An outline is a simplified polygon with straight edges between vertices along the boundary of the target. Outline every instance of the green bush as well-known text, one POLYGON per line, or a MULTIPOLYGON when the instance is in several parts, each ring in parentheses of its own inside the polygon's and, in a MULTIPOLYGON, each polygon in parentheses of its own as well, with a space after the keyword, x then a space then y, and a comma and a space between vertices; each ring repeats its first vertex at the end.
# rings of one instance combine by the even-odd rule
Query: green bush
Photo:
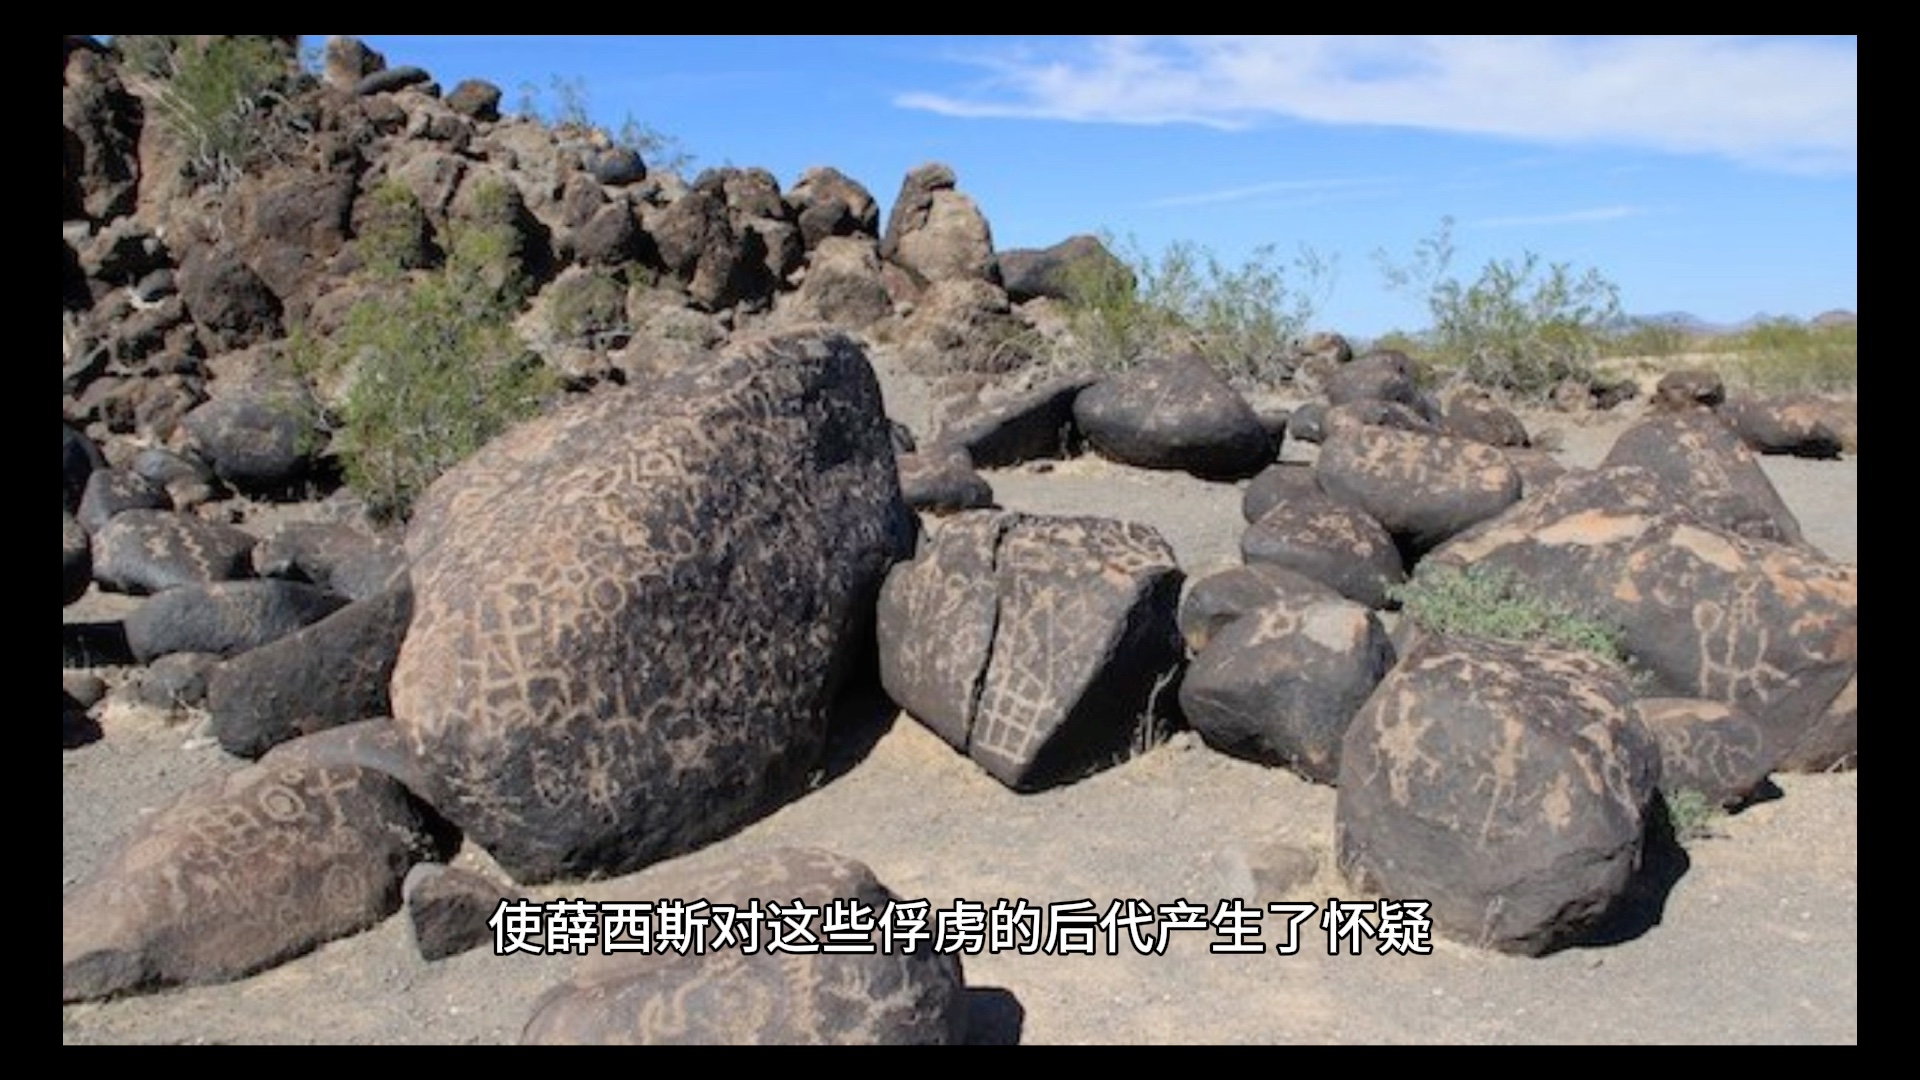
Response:
POLYGON ((1474 566, 1463 570, 1450 567, 1425 568, 1407 583, 1389 590, 1389 597, 1401 603, 1404 617, 1433 632, 1470 635, 1517 643, 1543 644, 1586 652, 1620 666, 1627 664, 1622 633, 1616 628, 1567 607, 1540 598, 1509 573, 1474 566))
POLYGON ((1675 839, 1684 843, 1719 836, 1718 824, 1724 815, 1722 808, 1700 791, 1693 789, 1683 789, 1673 792, 1662 792, 1668 821, 1675 839))
POLYGON ((1099 368, 1124 370, 1152 356, 1191 351, 1206 357, 1229 381, 1241 386, 1272 386, 1285 378, 1284 358, 1306 329, 1331 286, 1333 262, 1306 248, 1288 265, 1282 264, 1273 245, 1263 246, 1238 267, 1223 262, 1210 251, 1188 242, 1175 242, 1155 257, 1130 240, 1123 246, 1104 236, 1103 241, 1125 265, 1125 269, 1090 261, 1067 271, 1069 338, 1062 358, 1099 368))
POLYGON ((1536 253, 1526 252, 1517 260, 1490 260, 1471 284, 1446 275, 1453 258, 1452 219, 1447 218, 1436 235, 1419 243, 1410 262, 1398 265, 1378 251, 1375 258, 1392 289, 1421 291, 1433 322, 1427 334, 1432 362, 1453 376, 1482 387, 1529 399, 1544 399, 1561 380, 1595 381, 1594 365, 1606 349, 1608 328, 1619 323, 1618 287, 1595 270, 1577 272, 1567 263, 1545 263, 1536 253))
POLYGON ((1685 328, 1670 321, 1655 319, 1636 319, 1609 334, 1606 343, 1607 350, 1612 356, 1661 361, 1670 361, 1693 348, 1694 338, 1685 328))
POLYGON ((559 380, 520 340, 511 324, 527 288, 513 253, 517 241, 500 234, 507 228, 481 214, 450 227, 447 263, 437 271, 390 275, 383 290, 353 307, 341 328, 324 342, 295 342, 296 366, 312 377, 348 372, 338 446, 347 479, 379 517, 405 518, 416 499, 440 475, 515 422, 535 414, 559 388, 559 380))
POLYGON ((631 335, 632 330, 627 313, 627 286, 612 274, 602 271, 592 271, 570 277, 564 275, 549 286, 550 301, 548 324, 553 334, 562 341, 594 346, 605 336, 631 335))
POLYGON ((520 83, 517 113, 524 117, 535 119, 555 128, 568 128, 585 133, 598 131, 608 139, 611 145, 634 150, 650 172, 668 172, 685 177, 696 159, 677 138, 639 121, 630 113, 626 114, 618 131, 609 133, 593 124, 584 79, 553 76, 548 79, 552 105, 544 104, 542 91, 530 82, 520 83))
POLYGON ((364 266, 376 276, 387 277, 430 266, 433 258, 430 223, 416 195, 403 184, 390 179, 368 193, 355 241, 355 248, 364 266))
POLYGON ((1728 372, 1734 379, 1754 389, 1771 392, 1814 391, 1848 391, 1857 390, 1857 324, 1815 327, 1785 319, 1761 324, 1742 333, 1715 342, 1713 349, 1731 352, 1734 358, 1728 372))
POLYGON ((143 84, 162 124, 186 149, 188 174, 197 181, 228 184, 261 159, 285 153, 293 135, 276 113, 297 71, 281 44, 259 36, 220 36, 202 39, 185 36, 121 36, 114 42, 136 84, 143 84))

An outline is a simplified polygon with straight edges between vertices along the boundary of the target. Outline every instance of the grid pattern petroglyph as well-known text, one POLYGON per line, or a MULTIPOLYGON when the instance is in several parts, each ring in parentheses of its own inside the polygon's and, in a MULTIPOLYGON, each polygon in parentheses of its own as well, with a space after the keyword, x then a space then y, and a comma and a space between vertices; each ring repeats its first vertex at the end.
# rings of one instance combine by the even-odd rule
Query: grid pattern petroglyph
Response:
POLYGON ((1170 548, 1152 529, 1138 524, 1090 518, 1028 518, 1003 537, 997 565, 1001 604, 1000 626, 973 730, 972 752, 976 759, 997 758, 1013 766, 1029 763, 1037 749, 1069 714, 1125 629, 1131 609, 1145 595, 1154 577, 1178 570, 1170 548))

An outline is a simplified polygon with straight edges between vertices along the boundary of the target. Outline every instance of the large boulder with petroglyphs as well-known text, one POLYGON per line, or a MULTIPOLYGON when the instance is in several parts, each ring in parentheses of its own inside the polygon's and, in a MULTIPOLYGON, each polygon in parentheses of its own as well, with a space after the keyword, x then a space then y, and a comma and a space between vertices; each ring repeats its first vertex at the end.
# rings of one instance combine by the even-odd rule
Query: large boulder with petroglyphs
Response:
POLYGON ((1394 899, 1428 899, 1434 928, 1446 937, 1501 951, 1537 955, 1578 940, 1620 900, 1640 862, 1648 807, 1660 780, 1660 749, 1633 712, 1633 688, 1620 668, 1589 654, 1461 636, 1425 634, 1405 654, 1348 726, 1340 760, 1335 825, 1339 867, 1355 886, 1394 899))
POLYGON ((891 942, 886 929, 899 899, 860 862, 819 849, 780 849, 748 855, 662 885, 658 895, 700 899, 718 907, 742 909, 768 900, 780 919, 799 918, 820 929, 813 946, 728 948, 685 954, 661 947, 645 953, 613 951, 590 956, 571 979, 542 995, 521 1035, 521 1043, 610 1045, 763 1044, 860 1045, 946 1044, 959 1042, 966 1032, 967 1005, 961 961, 956 953, 936 951, 931 938, 920 938, 908 949, 891 942))
POLYGON ((1843 450, 1857 452, 1858 401, 1833 400, 1805 393, 1781 396, 1742 395, 1726 399, 1715 407, 1718 415, 1750 449, 1763 454, 1788 454, 1801 457, 1829 459, 1839 457, 1843 450))
POLYGON ((1417 556, 1461 531, 1504 510, 1521 497, 1521 478, 1498 448, 1469 440, 1368 425, 1350 425, 1331 428, 1314 467, 1319 485, 1328 495, 1361 509, 1384 526, 1404 552, 1417 556))
POLYGON ((1479 565, 1511 574, 1543 599, 1575 608, 1621 629, 1623 649, 1648 676, 1647 694, 1714 700, 1739 708, 1765 731, 1776 760, 1785 758, 1821 727, 1826 741, 1851 728, 1827 715, 1856 676, 1858 660, 1857 565, 1835 563, 1803 546, 1753 539, 1693 514, 1691 493, 1640 467, 1615 466, 1564 476, 1494 520, 1462 534, 1430 555, 1423 567, 1479 565))
POLYGON ((135 509, 116 514, 92 539, 92 558, 95 578, 104 589, 135 594, 155 593, 180 586, 251 577, 251 552, 257 541, 249 534, 234 527, 167 510, 135 509))
POLYGON ((392 777, 354 766, 282 765, 249 767, 186 793, 177 803, 141 823, 110 858, 63 900, 63 1001, 85 1000, 173 985, 235 980, 304 953, 322 943, 369 928, 399 909, 403 879, 414 862, 448 857, 447 836, 392 777))
POLYGON ((1178 618, 1181 632, 1191 652, 1196 655, 1206 649, 1210 641, 1234 621, 1261 608, 1275 604, 1298 609, 1319 601, 1338 599, 1340 594, 1328 585, 1279 566, 1265 563, 1249 563, 1226 569, 1194 581, 1182 600, 1178 618))
POLYGON ((1342 741, 1350 721, 1394 663, 1394 648, 1379 618, 1370 609, 1341 597, 1269 602, 1228 623, 1192 660, 1178 693, 1184 715, 1209 746, 1228 754, 1265 764, 1285 766, 1311 780, 1331 784, 1338 776, 1342 741))
POLYGON ((1184 656, 1175 613, 1183 578, 1169 545, 1149 526, 1100 518, 1041 517, 1001 511, 968 511, 942 522, 919 557, 890 573, 879 602, 878 629, 882 683, 896 703, 1016 791, 1029 790, 1074 777, 1123 756, 1155 732, 1173 695, 1159 693, 1184 656))
POLYGON ((1716 806, 1734 807, 1753 796, 1775 763, 1764 731, 1749 717, 1724 703, 1685 698, 1643 698, 1635 703, 1636 713, 1660 746, 1662 761, 1662 791, 1671 799, 1683 792, 1694 792, 1716 806))
POLYGON ((414 618, 393 674, 393 712, 427 780, 426 796, 522 882, 622 873, 710 842, 798 792, 824 745, 830 704, 858 649, 886 568, 911 551, 913 519, 902 500, 877 382, 860 346, 838 334, 800 333, 745 340, 710 362, 639 389, 600 393, 507 433, 436 483, 421 503, 407 538, 415 590, 414 618))
POLYGON ((1653 415, 1621 433, 1602 465, 1638 466, 1655 472, 1675 491, 1684 492, 1687 508, 1695 515, 1745 537, 1798 544, 1804 540, 1800 524, 1759 465, 1754 453, 1723 423, 1703 410, 1653 415))
POLYGON ((1299 492, 1272 508, 1242 533, 1241 550, 1245 562, 1277 565, 1329 586, 1342 595, 1374 609, 1388 606, 1390 590, 1406 581, 1405 563, 1392 537, 1380 523, 1360 509, 1316 491, 1299 492))

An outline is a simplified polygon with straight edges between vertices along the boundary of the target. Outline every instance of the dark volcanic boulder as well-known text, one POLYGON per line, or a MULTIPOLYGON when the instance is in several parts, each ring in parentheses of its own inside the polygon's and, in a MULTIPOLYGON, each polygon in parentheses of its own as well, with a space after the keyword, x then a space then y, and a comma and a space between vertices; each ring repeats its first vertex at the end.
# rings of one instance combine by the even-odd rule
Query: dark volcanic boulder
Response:
POLYGON ((512 892, 480 874, 436 863, 418 863, 410 870, 403 885, 404 900, 417 951, 425 961, 439 960, 479 946, 493 939, 489 923, 502 900, 518 899, 512 892))
POLYGON ((279 334, 283 305, 268 286, 232 249, 224 246, 201 246, 190 249, 176 275, 183 300, 210 345, 220 351, 242 348, 279 334))
POLYGON ((212 733, 228 753, 255 759, 280 742, 341 725, 390 714, 389 683, 412 610, 411 589, 404 579, 374 598, 346 605, 310 625, 234 658, 216 670, 207 689, 212 733))
POLYGON ((1797 772, 1823 772, 1857 767, 1857 673, 1835 698, 1822 715, 1774 765, 1779 770, 1797 772))
POLYGON ((1496 405, 1485 393, 1459 393, 1445 406, 1444 425, 1447 434, 1498 447, 1525 447, 1530 445, 1530 438, 1523 424, 1513 412, 1496 405))
POLYGON ((140 451, 131 462, 132 471, 166 492, 174 508, 185 510, 212 500, 224 491, 211 468, 196 455, 188 456, 160 447, 150 447, 140 451))
POLYGON ((1657 741, 1662 757, 1662 790, 1670 800, 1684 792, 1696 792, 1715 806, 1732 807, 1746 801, 1766 778, 1781 752, 1768 745, 1764 730, 1750 718, 1723 703, 1683 698, 1642 698, 1635 705, 1638 716, 1657 741))
POLYGON ((251 557, 257 575, 313 583, 353 600, 369 599, 403 578, 407 559, 403 545, 394 539, 372 536, 344 524, 321 522, 288 522, 255 547, 251 557))
POLYGON ((990 226, 973 199, 957 190, 955 172, 944 164, 930 163, 911 170, 904 179, 893 205, 879 251, 881 257, 909 271, 918 284, 959 279, 997 282, 993 260, 993 247, 990 226))
POLYGON ((1505 452, 1508 462, 1521 477, 1522 498, 1543 488, 1567 473, 1568 469, 1547 451, 1531 448, 1507 448, 1505 452))
POLYGON ((137 703, 153 708, 168 710, 202 707, 206 702, 208 681, 212 671, 222 662, 217 655, 195 652, 178 652, 154 658, 126 688, 130 698, 137 703))
POLYGON ((1388 605, 1388 590, 1406 581, 1405 563, 1390 534, 1365 512, 1323 494, 1307 493, 1278 506, 1247 528, 1240 541, 1243 558, 1249 563, 1266 563, 1289 569, 1336 589, 1340 594, 1374 609, 1388 605))
POLYGON ((688 955, 666 950, 591 956, 572 979, 541 997, 520 1038, 529 1044, 791 1044, 958 1044, 966 1034, 967 1007, 959 955, 935 951, 932 940, 921 939, 910 949, 887 947, 885 929, 898 898, 857 861, 817 849, 779 849, 750 855, 664 886, 661 895, 702 899, 735 910, 763 902, 819 927, 817 951, 728 948, 688 955), (829 921, 842 926, 828 936, 829 921))
POLYGON ((95 578, 105 589, 136 594, 157 592, 177 586, 251 577, 250 554, 256 539, 240 529, 165 510, 127 510, 113 517, 91 541, 95 578))
POLYGON ((878 240, 879 228, 877 203, 865 187, 831 167, 809 168, 786 194, 786 201, 793 209, 806 248, 810 251, 828 237, 856 235, 878 240))
POLYGON ((1779 397, 1739 397, 1728 399, 1718 407, 1718 414, 1748 447, 1761 454, 1786 454, 1805 458, 1828 459, 1839 457, 1844 449, 1857 448, 1857 437, 1848 439, 1849 428, 1857 426, 1857 404, 1851 407, 1811 395, 1791 395, 1779 397))
POLYGON ((466 79, 457 84, 445 99, 447 105, 457 113, 481 122, 494 122, 500 119, 499 106, 503 91, 496 85, 488 81, 476 79, 466 79))
POLYGON ((812 252, 804 278, 792 304, 801 318, 812 318, 850 328, 865 327, 893 312, 893 304, 882 279, 882 269, 872 240, 864 236, 828 236, 822 238, 812 252))
POLYGON ((1319 445, 1325 437, 1326 406, 1319 402, 1307 402, 1289 413, 1286 435, 1297 442, 1319 445))
POLYGON ((298 386, 279 388, 251 388, 213 398, 187 414, 181 422, 199 453, 210 462, 220 479, 249 494, 286 494, 311 472, 313 453, 325 443, 318 429, 318 408, 298 386))
POLYGON ((1221 571, 1195 581, 1182 600, 1178 619, 1182 634, 1190 651, 1197 656, 1220 631, 1234 621, 1261 608, 1275 604, 1298 610, 1320 600, 1340 600, 1340 594, 1328 585, 1291 570, 1276 565, 1255 562, 1221 571))
POLYGON ((1521 497, 1520 477, 1499 449, 1468 440, 1356 424, 1331 431, 1314 468, 1320 487, 1330 496, 1358 507, 1383 525, 1404 550, 1417 557, 1453 535, 1504 510, 1521 497))
POLYGON ((1182 681, 1179 696, 1183 714, 1208 745, 1219 751, 1265 764, 1284 765, 1310 780, 1332 784, 1339 775, 1341 746, 1347 725, 1394 663, 1394 649, 1384 627, 1372 611, 1341 597, 1296 603, 1269 603, 1230 623, 1196 655, 1182 681))
POLYGON ((143 119, 142 99, 128 92, 120 77, 119 68, 101 50, 78 48, 67 51, 63 76, 63 131, 65 150, 66 215, 82 215, 104 222, 134 210, 141 172, 138 147, 143 119))
POLYGON ((1683 492, 1690 513, 1746 537, 1797 544, 1804 542, 1800 524, 1765 474, 1753 453, 1712 414, 1696 411, 1653 416, 1621 433, 1601 465, 1606 466, 1637 466, 1657 473, 1674 491, 1683 492))
POLYGON ((309 585, 279 580, 249 580, 180 585, 149 599, 125 619, 128 642, 136 657, 143 663, 168 653, 195 652, 231 657, 274 641, 321 619, 346 603, 344 598, 309 585))
POLYGON ((1586 654, 1462 637, 1425 635, 1409 650, 1352 721, 1343 746, 1336 807, 1336 846, 1340 868, 1356 886, 1395 899, 1428 899, 1434 929, 1447 937, 1505 952, 1537 955, 1575 941, 1617 902, 1640 863, 1647 809, 1660 778, 1660 750, 1633 713, 1631 689, 1619 669, 1586 654))
POLYGON ((1822 724, 1829 708, 1856 675, 1858 658, 1857 566, 1832 562, 1802 547, 1748 539, 1689 514, 1683 495, 1647 469, 1619 466, 1571 473, 1508 511, 1435 550, 1422 566, 1479 566, 1510 575, 1537 595, 1620 629, 1624 651, 1652 678, 1649 696, 1694 697, 1730 704, 1760 723, 1773 747, 1797 746, 1822 724))
POLYGON ((768 295, 774 285, 765 268, 766 246, 756 232, 736 230, 729 217, 723 192, 715 188, 695 188, 650 219, 649 231, 665 267, 684 285, 692 299, 705 310, 716 311, 739 304, 745 298, 768 295))
POLYGON ((639 389, 599 393, 509 432, 439 480, 422 500, 409 532, 415 613, 391 683, 393 710, 428 781, 425 796, 521 882, 624 872, 699 846, 770 810, 802 786, 824 743, 829 708, 870 621, 874 596, 889 565, 911 552, 913 519, 902 500, 877 382, 861 348, 840 335, 801 334, 741 341, 707 364, 639 389))
POLYGON ((1367 400, 1389 401, 1414 406, 1419 402, 1418 373, 1416 365, 1405 354, 1392 350, 1382 350, 1369 353, 1337 368, 1326 380, 1326 396, 1331 406, 1367 400))
POLYGON ((1405 432, 1435 434, 1441 434, 1439 427, 1423 413, 1414 407, 1400 402, 1365 398, 1328 407, 1321 419, 1321 443, 1334 432, 1345 427, 1362 426, 1381 427, 1405 432))
POLYGON ((971 458, 964 448, 938 444, 923 452, 909 452, 897 454, 903 498, 912 509, 944 514, 961 510, 985 508, 994 506, 994 494, 990 485, 974 470, 971 458))
POLYGON ((1075 400, 1092 382, 1086 377, 1069 377, 1047 383, 954 422, 941 431, 940 440, 966 448, 977 468, 999 468, 1037 459, 1065 458, 1075 453, 1081 440, 1074 418, 1075 400))
POLYGON ((1093 449, 1114 461, 1150 468, 1180 469, 1206 479, 1235 480, 1252 476, 1273 461, 1278 450, 1253 410, 1201 355, 1188 354, 1146 363, 1127 372, 1098 381, 1081 393, 1074 405, 1074 418, 1093 449))
POLYGON ((78 521, 90 534, 100 531, 114 515, 129 509, 170 510, 174 508, 166 492, 134 472, 115 468, 96 470, 90 477, 77 514, 78 521))
POLYGON ((1725 398, 1724 382, 1717 373, 1703 369, 1686 369, 1669 372, 1659 380, 1650 402, 1654 409, 1664 411, 1684 411, 1703 406, 1709 408, 1717 407, 1725 398))
POLYGON ((412 86, 430 83, 433 79, 428 72, 416 66, 402 66, 375 71, 368 74, 353 86, 353 93, 357 96, 366 96, 393 92, 412 86))
POLYGON ((931 377, 964 373, 1007 373, 1017 371, 1033 359, 1033 346, 1025 324, 1014 315, 1004 291, 996 283, 963 277, 936 281, 917 292, 901 332, 899 354, 908 371, 931 377))
POLYGON ((399 909, 403 876, 417 860, 447 857, 427 818, 396 781, 365 769, 252 766, 188 792, 174 805, 143 821, 109 860, 63 899, 63 1002, 90 999, 178 984, 198 984, 235 980, 304 953, 322 943, 369 928, 399 909))
POLYGON ((1257 521, 1277 506, 1299 497, 1325 494, 1321 491, 1312 464, 1297 462, 1276 462, 1255 475, 1248 484, 1243 494, 1242 505, 1242 517, 1249 523, 1257 521))
POLYGON ((1047 297, 1070 302, 1077 301, 1106 283, 1120 282, 1130 289, 1133 283, 1132 271, 1095 236, 1077 235, 1046 249, 1016 249, 999 252, 995 258, 1004 287, 1013 303, 1023 303, 1037 297, 1047 297))
POLYGON ((1069 779, 1110 763, 1154 734, 1157 687, 1175 672, 1183 655, 1175 617, 1182 577, 1169 546, 1148 526, 1097 518, 1050 518, 995 511, 956 514, 941 525, 918 558, 890 573, 880 599, 878 625, 882 685, 901 706, 1008 786, 1026 791, 1069 779))

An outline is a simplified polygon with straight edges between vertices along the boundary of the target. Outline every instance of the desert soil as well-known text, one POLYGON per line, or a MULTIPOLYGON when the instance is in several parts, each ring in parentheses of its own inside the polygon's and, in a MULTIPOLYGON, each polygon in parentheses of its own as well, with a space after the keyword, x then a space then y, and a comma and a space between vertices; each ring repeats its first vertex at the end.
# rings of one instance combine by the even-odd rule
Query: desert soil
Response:
MULTIPOLYGON (((1856 1043, 1858 1036, 1857 773, 1776 776, 1777 795, 1718 821, 1714 835, 1654 854, 1641 902, 1597 943, 1534 959, 1505 956, 1435 939, 1430 955, 1330 954, 1316 915, 1306 925, 1298 954, 1215 955, 1210 934, 1186 932, 1162 955, 969 955, 964 958, 973 1041, 1036 1043, 1856 1043)), ((897 895, 933 902, 1023 900, 1038 906, 1084 899, 1192 903, 1362 900, 1330 870, 1335 790, 1212 752, 1187 733, 1089 779, 1041 794, 1013 794, 904 715, 854 738, 818 789, 715 846, 613 882, 516 890, 529 898, 692 899, 678 881, 736 853, 783 845, 822 846, 866 862, 897 895), (1282 848, 1314 853, 1321 869, 1291 883, 1268 876, 1282 848)), ((244 981, 63 1007, 63 1043, 494 1043, 515 1041, 535 998, 576 964, 575 957, 495 956, 485 947, 437 963, 420 960, 404 915, 244 981)), ((193 785, 242 766, 207 739, 201 717, 112 705, 100 717, 104 738, 63 755, 63 890, 70 890, 132 825, 193 785)), ((1238 562, 1240 487, 1084 460, 987 472, 1001 503, 1017 510, 1130 518, 1154 525, 1172 544, 1191 578, 1238 562)), ((1762 463, 1814 544, 1836 559, 1857 562, 1857 457, 1831 463, 1769 458, 1762 463)), ((1595 464, 1637 411, 1586 421, 1529 416, 1529 427, 1559 426, 1565 463, 1595 464)), ((924 432, 928 402, 890 380, 890 410, 924 432)), ((66 617, 92 618, 128 601, 92 595, 66 617)), ((469 844, 455 863, 499 874, 484 854, 469 844)), ((1261 941, 1277 941, 1280 918, 1268 917, 1261 941)), ((1312 447, 1289 446, 1288 457, 1311 458, 1312 447)))

